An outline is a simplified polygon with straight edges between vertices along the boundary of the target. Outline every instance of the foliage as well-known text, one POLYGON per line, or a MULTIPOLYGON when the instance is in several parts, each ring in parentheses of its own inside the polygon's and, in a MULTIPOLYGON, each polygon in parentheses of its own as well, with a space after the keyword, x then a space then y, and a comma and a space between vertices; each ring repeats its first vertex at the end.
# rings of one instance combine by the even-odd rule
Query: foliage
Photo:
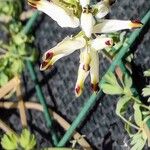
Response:
MULTIPOLYGON (((133 85, 131 77, 130 77, 126 74, 121 77, 118 78, 111 72, 104 76, 105 80, 105 83, 102 84, 101 87, 104 93, 114 95, 120 95, 120 97, 117 103, 116 109, 116 113, 125 123, 125 128, 129 134, 129 135, 131 138, 131 146, 132 146, 131 150, 142 150, 147 141, 149 141, 150 136, 150 132, 148 128, 146 122, 147 124, 148 119, 150 119, 150 107, 143 104, 142 105, 142 101, 136 96, 134 96, 133 89, 133 85), (133 115, 131 115, 128 119, 126 116, 127 108, 130 106, 134 107, 133 108, 133 115), (134 128, 134 133, 131 133, 131 132, 134 128), (132 130, 131 128, 132 126, 132 130)), ((149 95, 147 91, 147 89, 150 89, 149 86, 148 87, 143 89, 143 92, 145 96, 148 96, 149 95)), ((145 73, 148 74, 148 72, 145 73)))
POLYGON ((0 4, 0 16, 5 15, 5 17, 8 16, 12 18, 16 17, 14 18, 17 19, 19 17, 18 14, 19 16, 22 10, 22 6, 21 1, 15 0, 2 0, 0 4))
MULTIPOLYGON (((13 133, 4 134, 4 135, 1 140, 1 144, 4 150, 32 150, 36 149, 36 139, 34 135, 35 134, 30 133, 30 131, 26 129, 24 129, 19 137, 18 135, 17 135, 13 133)), ((40 150, 75 150, 77 149, 71 148, 59 148, 55 147, 57 148, 53 147, 55 148, 44 148, 40 150)))
MULTIPOLYGON (((144 97, 150 96, 150 85, 147 85, 143 90, 143 92, 142 93, 144 97)), ((144 72, 144 76, 149 77, 150 77, 150 69, 144 72)), ((150 98, 148 98, 148 102, 150 102, 150 98)))
POLYGON ((32 43, 34 39, 33 36, 28 36, 28 37, 24 34, 22 32, 23 26, 21 22, 16 19, 18 19, 16 14, 21 14, 19 13, 21 10, 21 2, 16 0, 16 3, 13 2, 15 1, 9 1, 5 0, 7 1, 2 1, 2 3, 0 3, 0 15, 4 14, 13 17, 11 21, 9 23, 5 24, 1 24, 1 32, 5 32, 4 33, 6 36, 6 38, 2 39, 0 39, 0 87, 4 85, 12 78, 16 75, 21 74, 25 66, 25 60, 35 61, 36 56, 35 50, 32 48, 31 43, 32 43), (6 10, 8 9, 9 11, 6 10))
POLYGON ((12 133, 4 134, 4 135, 1 140, 1 144, 4 149, 7 150, 13 150, 20 149, 20 148, 24 150, 33 150, 35 148, 36 144, 36 140, 34 135, 29 132, 29 130, 25 129, 24 129, 21 134, 22 135, 18 136, 12 133))

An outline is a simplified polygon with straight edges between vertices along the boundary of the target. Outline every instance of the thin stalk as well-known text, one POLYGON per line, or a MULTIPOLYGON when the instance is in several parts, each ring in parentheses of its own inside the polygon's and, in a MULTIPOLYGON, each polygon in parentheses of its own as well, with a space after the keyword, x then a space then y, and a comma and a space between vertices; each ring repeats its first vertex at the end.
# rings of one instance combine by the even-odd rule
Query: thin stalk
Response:
MULTIPOLYGON (((28 61, 27 62, 27 66, 29 70, 31 77, 35 84, 35 86, 36 92, 40 102, 43 106, 45 119, 46 119, 47 125, 50 129, 50 131, 52 135, 52 140, 54 145, 57 145, 58 141, 58 139, 53 127, 53 123, 52 125, 53 120, 48 110, 48 109, 45 98, 43 94, 42 90, 39 84, 38 80, 36 76, 36 73, 32 64, 32 62, 28 61)), ((26 34, 28 34, 30 32, 31 28, 33 25, 35 21, 39 15, 40 13, 37 11, 36 11, 27 23, 25 27, 23 28, 22 32, 26 34)))
POLYGON ((39 100, 43 107, 44 112, 44 116, 46 120, 47 124, 47 125, 50 129, 52 136, 52 138, 54 145, 57 145, 58 139, 57 141, 57 137, 54 131, 53 124, 52 125, 53 120, 48 110, 48 109, 45 98, 44 97, 43 93, 38 81, 36 74, 31 62, 29 61, 27 61, 27 66, 29 70, 29 72, 33 81, 34 81, 35 85, 36 92, 39 100))
POLYGON ((150 107, 149 107, 145 105, 140 103, 140 100, 133 96, 131 98, 135 101, 141 106, 139 107, 142 107, 146 109, 150 110, 150 107))
MULTIPOLYGON (((97 93, 97 96, 96 94, 92 94, 92 96, 87 100, 82 109, 78 115, 73 122, 71 126, 67 131, 60 141, 57 146, 62 147, 65 145, 72 135, 74 131, 81 123, 85 118, 86 117, 88 113, 99 98, 101 98, 101 97, 103 93, 101 90, 97 93)), ((141 29, 134 31, 131 35, 128 40, 128 45, 124 47, 122 47, 117 55, 113 61, 111 65, 106 73, 106 74, 110 72, 114 72, 116 66, 120 61, 123 57, 130 47, 134 42, 141 32, 143 28, 142 27, 141 29)), ((143 24, 144 23, 143 27, 146 25, 150 18, 150 11, 148 11, 148 12, 144 17, 142 20, 143 24)), ((104 78, 103 77, 100 83, 99 83, 100 85, 105 82, 104 78)))
POLYGON ((119 115, 120 118, 129 125, 134 128, 138 130, 141 129, 139 127, 130 122, 125 118, 123 116, 119 115))

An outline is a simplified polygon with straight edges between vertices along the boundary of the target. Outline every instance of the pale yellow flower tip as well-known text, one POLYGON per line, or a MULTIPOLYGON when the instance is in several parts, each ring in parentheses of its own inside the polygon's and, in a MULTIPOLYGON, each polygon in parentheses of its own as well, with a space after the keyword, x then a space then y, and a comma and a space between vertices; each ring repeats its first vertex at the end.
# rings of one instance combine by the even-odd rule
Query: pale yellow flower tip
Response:
POLYGON ((135 19, 137 20, 133 20, 129 23, 129 27, 132 28, 140 28, 144 25, 143 24, 140 20, 135 19))
POLYGON ((111 6, 112 5, 117 1, 115 0, 102 0, 111 6))
POLYGON ((53 68, 52 67, 51 63, 47 61, 43 61, 40 66, 40 70, 43 71, 47 69, 53 68))
POLYGON ((28 0, 28 4, 34 8, 37 8, 38 3, 39 5, 40 0, 28 0))

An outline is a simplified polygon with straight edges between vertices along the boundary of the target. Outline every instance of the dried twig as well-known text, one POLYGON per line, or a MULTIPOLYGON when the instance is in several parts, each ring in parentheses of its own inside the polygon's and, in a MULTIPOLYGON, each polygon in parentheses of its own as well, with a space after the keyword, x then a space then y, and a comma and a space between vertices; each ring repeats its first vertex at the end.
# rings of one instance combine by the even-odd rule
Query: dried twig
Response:
POLYGON ((15 77, 9 81, 6 85, 0 88, 0 99, 7 95, 7 94, 16 88, 20 81, 19 79, 18 81, 18 77, 15 77))
MULTIPOLYGON (((70 126, 70 124, 59 115, 55 112, 50 109, 49 110, 53 117, 60 125, 62 127, 66 130, 68 130, 70 126)), ((92 150, 91 146, 90 145, 85 139, 86 138, 81 138, 81 139, 80 138, 82 135, 77 132, 73 132, 75 133, 73 135, 74 139, 79 139, 81 140, 78 140, 78 143, 86 150, 92 150)), ((27 109, 33 109, 41 111, 43 111, 43 109, 42 105, 37 103, 31 102, 25 102, 24 104, 27 109)), ((20 105, 16 102, 0 102, 0 107, 7 109, 9 109, 18 108, 19 106, 20 105)))
MULTIPOLYGON (((27 127, 27 121, 25 109, 24 103, 21 92, 21 84, 20 86, 21 82, 20 81, 17 87, 16 92, 16 93, 18 100, 18 107, 20 115, 22 125, 24 128, 27 127)), ((19 81, 19 76, 18 79, 19 81)))
POLYGON ((14 132, 16 131, 14 131, 4 122, 0 119, 0 127, 4 132, 8 133, 12 133, 16 135, 18 135, 14 132))

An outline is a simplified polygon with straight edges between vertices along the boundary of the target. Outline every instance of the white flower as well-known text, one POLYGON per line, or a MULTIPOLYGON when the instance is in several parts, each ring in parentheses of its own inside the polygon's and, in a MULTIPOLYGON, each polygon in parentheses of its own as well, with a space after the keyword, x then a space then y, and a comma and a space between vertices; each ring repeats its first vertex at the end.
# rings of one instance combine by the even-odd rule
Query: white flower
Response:
POLYGON ((90 38, 93 31, 93 27, 95 23, 95 21, 92 14, 89 9, 91 8, 86 7, 88 8, 84 8, 85 10, 84 9, 81 15, 81 25, 82 29, 85 33, 85 35, 89 38, 90 38))
POLYGON ((28 3, 33 7, 45 13, 51 17, 54 20, 62 27, 68 27, 75 28, 79 26, 80 25, 85 34, 88 38, 90 38, 92 33, 108 33, 126 29, 138 28, 142 26, 142 23, 138 21, 132 21, 126 20, 128 21, 116 20, 111 20, 101 19, 104 17, 110 12, 110 6, 116 1, 114 0, 103 0, 95 5, 90 5, 90 0, 79 0, 79 2, 74 0, 75 1, 68 1, 68 6, 70 2, 72 4, 76 7, 65 6, 63 5, 63 1, 55 0, 48 2, 50 1, 44 0, 28 0, 28 3))
POLYGON ((36 8, 41 11, 48 15, 49 16, 54 20, 62 27, 68 27, 75 28, 79 26, 79 19, 70 12, 57 5, 51 1, 50 2, 46 0, 37 0, 39 1, 33 0, 28 0, 28 2, 32 7, 36 8))
POLYGON ((80 49, 80 62, 78 71, 78 75, 75 87, 75 92, 76 96, 80 96, 82 94, 84 87, 84 83, 88 75, 90 74, 91 80, 91 86, 94 92, 97 92, 99 89, 99 59, 98 52, 103 49, 113 46, 113 42, 112 38, 109 38, 104 35, 96 36, 95 40, 91 36, 92 34, 103 33, 108 33, 115 32, 120 30, 137 28, 142 27, 142 23, 137 20, 132 21, 128 20, 115 20, 101 19, 104 17, 110 12, 110 7, 116 0, 103 0, 95 5, 90 5, 90 0, 72 0, 74 1, 68 0, 67 2, 72 4, 76 7, 69 8, 71 7, 65 7, 60 5, 64 2, 63 1, 55 0, 51 1, 41 0, 28 0, 29 4, 37 9, 42 11, 48 15, 54 20, 62 27, 70 27, 74 28, 80 25, 83 31, 75 37, 68 37, 51 49, 45 52, 42 59, 43 61, 40 67, 40 70, 44 70, 52 67, 57 60, 72 53, 76 50, 80 49))
POLYGON ((85 7, 90 4, 90 0, 78 0, 80 1, 80 5, 83 7, 85 7))
POLYGON ((89 73, 90 73, 91 79, 91 86, 94 92, 97 92, 99 88, 98 84, 99 82, 99 62, 98 51, 104 48, 111 47, 112 47, 113 43, 112 39, 103 36, 103 37, 98 36, 97 38, 89 41, 86 41, 83 36, 79 36, 81 37, 73 37, 69 38, 69 37, 66 38, 61 42, 57 45, 51 49, 44 53, 43 57, 43 61, 40 67, 40 70, 43 70, 51 68, 57 60, 72 53, 76 50, 80 49, 80 63, 78 72, 78 76, 75 88, 75 92, 76 96, 80 96, 83 90, 84 86, 84 82, 89 73))
POLYGON ((94 26, 93 31, 93 33, 108 33, 115 32, 120 30, 129 29, 138 28, 142 27, 143 24, 138 20, 132 20, 134 21, 126 20, 110 20, 105 19, 101 20, 98 24, 94 26))
POLYGON ((68 37, 66 38, 61 42, 51 49, 49 50, 44 54, 42 60, 43 58, 43 63, 41 65, 40 70, 44 70, 52 66, 55 62, 61 58, 70 54, 74 52, 75 50, 80 49, 84 47, 86 43, 85 39, 83 37, 73 38, 72 37, 70 38, 68 37))

